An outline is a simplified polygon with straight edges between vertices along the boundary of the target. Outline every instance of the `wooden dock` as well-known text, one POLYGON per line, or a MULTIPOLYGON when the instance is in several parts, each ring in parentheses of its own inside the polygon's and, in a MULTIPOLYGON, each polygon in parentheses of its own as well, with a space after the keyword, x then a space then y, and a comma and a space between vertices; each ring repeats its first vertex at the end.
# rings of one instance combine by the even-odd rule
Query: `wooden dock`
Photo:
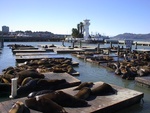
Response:
MULTIPOLYGON (((105 96, 101 96, 91 97, 91 99, 87 101, 90 106, 86 107, 79 107, 75 108, 65 107, 63 108, 69 113, 102 113, 113 113, 121 109, 125 109, 125 108, 137 103, 143 98, 144 94, 141 92, 136 91, 113 85, 111 86, 118 91, 117 94, 110 95, 105 96)), ((17 99, 1 102, 0 105, 1 113, 8 113, 9 110, 12 106, 12 104, 19 100, 20 101, 24 102, 26 98, 26 97, 24 98, 17 99)), ((77 91, 72 90, 76 87, 72 87, 72 88, 63 89, 61 90, 69 94, 74 95, 79 91, 75 90, 77 91)), ((94 88, 102 84, 104 82, 97 82, 93 84, 96 84, 91 88, 94 88)), ((33 113, 41 113, 41 112, 30 109, 30 112, 33 113)))
POLYGON ((41 55, 56 55, 56 53, 52 52, 41 53, 39 52, 40 53, 37 52, 33 53, 35 52, 31 53, 17 53, 14 55, 19 56, 32 56, 36 55, 34 56, 41 55))
POLYGON ((15 49, 11 49, 14 50, 22 50, 35 49, 40 49, 36 47, 18 47, 15 49))
POLYGON ((16 56, 16 62, 18 63, 22 63, 26 61, 35 60, 37 60, 47 58, 51 59, 52 58, 56 58, 60 59, 65 58, 57 55, 47 56, 37 56, 33 55, 35 56, 16 56))
POLYGON ((150 76, 147 76, 143 77, 135 77, 135 80, 138 85, 145 86, 149 88, 150 88, 150 76))
POLYGON ((76 86, 80 84, 82 82, 79 80, 67 73, 60 73, 46 72, 48 73, 43 73, 45 76, 45 78, 50 79, 64 79, 69 83, 70 83, 71 88, 72 86, 76 86))
POLYGON ((26 53, 24 52, 29 53, 32 52, 30 53, 35 52, 45 52, 47 51, 43 49, 39 50, 41 49, 27 49, 23 50, 13 50, 14 55, 16 53, 26 53))
POLYGON ((84 50, 80 48, 54 48, 54 52, 59 53, 66 53, 79 52, 83 52, 84 50))

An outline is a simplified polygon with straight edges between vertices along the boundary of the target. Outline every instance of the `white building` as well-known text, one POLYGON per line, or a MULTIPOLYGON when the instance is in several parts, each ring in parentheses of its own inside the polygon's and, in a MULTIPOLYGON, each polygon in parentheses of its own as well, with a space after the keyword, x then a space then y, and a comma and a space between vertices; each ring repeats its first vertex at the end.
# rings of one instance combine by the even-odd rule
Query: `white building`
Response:
POLYGON ((84 27, 84 40, 89 40, 89 27, 90 23, 88 22, 91 21, 87 19, 83 21, 85 22, 83 23, 84 27))
POLYGON ((2 32, 5 33, 9 33, 9 27, 7 26, 2 26, 2 32))

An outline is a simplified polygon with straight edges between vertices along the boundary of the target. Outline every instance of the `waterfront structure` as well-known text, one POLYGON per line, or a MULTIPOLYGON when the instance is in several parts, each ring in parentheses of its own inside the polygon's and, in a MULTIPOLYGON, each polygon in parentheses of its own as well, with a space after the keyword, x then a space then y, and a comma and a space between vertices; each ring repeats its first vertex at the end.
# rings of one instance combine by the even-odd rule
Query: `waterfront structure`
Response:
POLYGON ((83 23, 84 27, 84 40, 89 40, 89 27, 90 23, 88 22, 91 21, 87 19, 83 21, 85 22, 83 23))
POLYGON ((9 33, 9 27, 7 26, 2 26, 2 33, 9 33))
POLYGON ((2 37, 0 37, 0 48, 3 48, 4 46, 4 41, 2 37))

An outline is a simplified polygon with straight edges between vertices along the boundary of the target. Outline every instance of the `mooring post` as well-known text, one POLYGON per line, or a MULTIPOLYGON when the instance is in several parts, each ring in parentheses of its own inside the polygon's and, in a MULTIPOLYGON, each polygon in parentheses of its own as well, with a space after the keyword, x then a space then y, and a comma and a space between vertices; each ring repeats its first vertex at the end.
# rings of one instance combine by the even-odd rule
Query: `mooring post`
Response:
POLYGON ((80 48, 82 48, 82 43, 80 39, 80 48))
POLYGON ((64 44, 64 40, 62 40, 62 46, 66 46, 64 44))
POLYGON ((135 49, 137 49, 137 42, 135 42, 135 49))
POLYGON ((2 38, 0 38, 0 48, 3 48, 4 46, 4 39, 2 38))
POLYGON ((18 78, 12 78, 11 81, 11 96, 10 94, 9 98, 15 98, 17 95, 17 82, 18 78))
POLYGON ((119 62, 119 58, 120 50, 120 46, 118 45, 117 51, 118 57, 117 61, 119 62))
POLYGON ((100 43, 98 43, 97 49, 97 53, 98 51, 99 53, 100 43))
POLYGON ((73 41, 72 44, 72 48, 74 48, 74 45, 75 41, 73 41))
POLYGON ((110 42, 110 48, 112 48, 112 42, 110 42))

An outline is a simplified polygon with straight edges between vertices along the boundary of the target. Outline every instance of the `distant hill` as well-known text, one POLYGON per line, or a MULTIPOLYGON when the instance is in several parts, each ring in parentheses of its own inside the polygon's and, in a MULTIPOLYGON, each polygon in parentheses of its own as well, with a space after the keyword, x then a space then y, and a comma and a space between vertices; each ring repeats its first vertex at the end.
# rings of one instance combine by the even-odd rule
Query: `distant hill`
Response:
POLYGON ((112 37, 110 37, 111 39, 122 40, 128 40, 126 39, 135 40, 140 40, 147 41, 145 40, 150 41, 150 33, 148 34, 139 34, 127 33, 123 33, 125 34, 120 34, 116 36, 112 37))

